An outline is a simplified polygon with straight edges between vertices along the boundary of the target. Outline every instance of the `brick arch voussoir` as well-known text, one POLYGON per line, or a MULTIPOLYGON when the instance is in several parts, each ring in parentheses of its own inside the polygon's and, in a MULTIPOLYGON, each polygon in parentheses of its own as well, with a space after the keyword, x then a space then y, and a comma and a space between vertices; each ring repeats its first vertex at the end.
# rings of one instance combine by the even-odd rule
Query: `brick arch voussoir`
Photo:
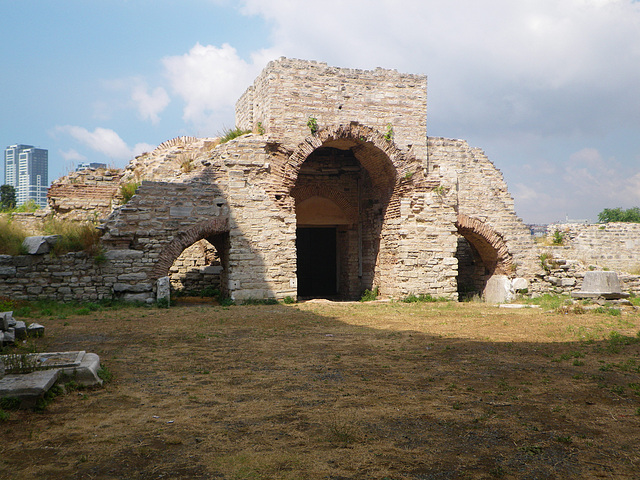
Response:
POLYGON ((199 223, 179 233, 166 245, 162 249, 152 271, 153 278, 156 279, 166 275, 173 263, 182 253, 186 248, 192 245, 199 240, 215 235, 229 232, 228 219, 224 218, 218 218, 199 223))
POLYGON ((329 126, 319 130, 316 134, 306 137, 296 148, 281 168, 281 175, 284 188, 289 191, 294 188, 300 168, 311 153, 324 144, 331 141, 343 139, 348 139, 363 143, 370 143, 387 156, 393 168, 397 173, 396 177, 400 178, 409 171, 408 160, 400 149, 392 140, 388 140, 377 129, 355 123, 329 126))
POLYGON ((475 245, 478 251, 488 248, 492 249, 491 257, 495 256, 495 274, 509 274, 513 269, 513 258, 502 236, 486 223, 478 219, 463 214, 459 214, 455 225, 459 233, 472 242, 480 243, 483 245, 475 245))

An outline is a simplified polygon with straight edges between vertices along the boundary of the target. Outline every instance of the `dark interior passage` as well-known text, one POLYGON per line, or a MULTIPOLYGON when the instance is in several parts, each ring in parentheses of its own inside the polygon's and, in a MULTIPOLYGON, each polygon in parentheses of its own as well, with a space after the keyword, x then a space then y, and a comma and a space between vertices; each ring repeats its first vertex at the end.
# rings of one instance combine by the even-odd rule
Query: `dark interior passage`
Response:
POLYGON ((337 294, 337 256, 336 227, 302 227, 297 229, 297 238, 296 242, 297 252, 298 297, 306 297, 331 296, 337 294))

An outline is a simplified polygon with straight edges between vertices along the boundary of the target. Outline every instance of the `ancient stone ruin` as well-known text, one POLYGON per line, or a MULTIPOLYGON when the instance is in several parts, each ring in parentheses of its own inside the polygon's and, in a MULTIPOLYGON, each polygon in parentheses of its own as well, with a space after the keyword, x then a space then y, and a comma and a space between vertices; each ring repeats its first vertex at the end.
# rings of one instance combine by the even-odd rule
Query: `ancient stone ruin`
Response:
POLYGON ((178 137, 133 160, 124 172, 86 173, 54 185, 49 196, 51 208, 63 216, 105 219, 101 226, 103 254, 99 263, 82 252, 54 258, 48 256, 0 257, 0 294, 21 298, 95 299, 116 297, 151 302, 156 298, 157 280, 170 275, 173 289, 214 287, 235 300, 254 299, 314 298, 357 299, 367 289, 389 297, 425 294, 453 299, 484 293, 488 283, 509 289, 542 288, 540 257, 528 230, 514 212, 514 203, 501 174, 480 149, 470 147, 465 141, 427 137, 427 77, 382 69, 370 71, 337 68, 321 63, 282 58, 270 63, 236 103, 236 126, 247 133, 223 144, 216 138, 178 137), (118 185, 141 182, 134 197, 118 206, 118 185), (96 208, 86 208, 88 198, 96 208))

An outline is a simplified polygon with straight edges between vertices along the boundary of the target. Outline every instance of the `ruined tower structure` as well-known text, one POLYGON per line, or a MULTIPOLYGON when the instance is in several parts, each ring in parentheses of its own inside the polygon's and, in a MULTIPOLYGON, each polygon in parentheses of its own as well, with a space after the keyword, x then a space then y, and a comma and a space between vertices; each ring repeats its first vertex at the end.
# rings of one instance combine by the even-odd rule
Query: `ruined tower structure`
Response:
MULTIPOLYGON (((71 286, 55 273, 34 290, 33 282, 12 282, 9 292, 17 298, 38 295, 65 299, 114 297, 151 301, 155 298, 157 280, 180 270, 184 282, 198 276, 235 300, 256 299, 313 298, 358 299, 366 289, 394 298, 423 294, 454 299, 471 294, 482 294, 488 282, 530 276, 536 272, 535 251, 529 232, 515 215, 513 202, 501 174, 482 152, 461 140, 427 137, 427 77, 378 68, 372 71, 338 68, 316 62, 283 58, 269 63, 236 104, 236 126, 247 133, 223 144, 218 139, 176 138, 131 161, 119 182, 142 180, 136 194, 125 204, 114 209, 102 226, 103 261, 98 265, 78 255, 68 258, 83 274, 71 286), (193 251, 200 252, 200 260, 192 261, 193 251)), ((30 262, 36 272, 56 272, 58 268, 37 263, 56 261, 43 259, 30 262)), ((7 265, 26 278, 31 274, 7 265)))
POLYGON ((140 257, 137 279, 148 285, 167 273, 182 251, 200 239, 207 239, 219 253, 222 290, 234 299, 302 297, 358 298, 366 288, 394 298, 410 294, 428 294, 456 299, 461 292, 481 292, 491 275, 526 275, 532 261, 527 251, 533 251, 529 233, 517 216, 501 174, 480 150, 471 148, 464 141, 427 137, 427 77, 382 69, 370 71, 330 67, 323 63, 282 58, 270 63, 236 103, 236 127, 253 132, 192 156, 192 171, 166 182, 144 182, 131 201, 113 213, 105 225, 104 243, 111 249, 134 250, 140 257))

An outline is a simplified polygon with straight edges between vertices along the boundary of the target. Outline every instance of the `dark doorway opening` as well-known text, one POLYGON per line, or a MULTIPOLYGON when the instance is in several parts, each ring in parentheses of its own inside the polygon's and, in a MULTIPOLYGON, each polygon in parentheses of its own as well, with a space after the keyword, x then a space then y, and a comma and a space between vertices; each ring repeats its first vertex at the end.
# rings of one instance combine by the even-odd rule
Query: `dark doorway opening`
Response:
POLYGON ((337 276, 337 229, 333 227, 299 227, 297 231, 296 243, 297 251, 297 259, 298 297, 304 297, 334 296, 338 293, 337 276))

